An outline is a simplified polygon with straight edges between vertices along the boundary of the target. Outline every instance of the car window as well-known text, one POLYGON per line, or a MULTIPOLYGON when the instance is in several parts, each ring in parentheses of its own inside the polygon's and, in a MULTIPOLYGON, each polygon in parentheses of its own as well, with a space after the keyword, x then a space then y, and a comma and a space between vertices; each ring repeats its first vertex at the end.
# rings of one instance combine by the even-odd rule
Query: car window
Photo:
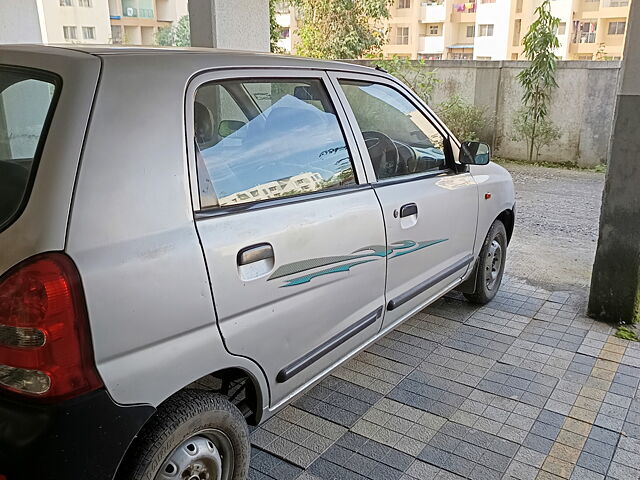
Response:
POLYGON ((40 146, 43 142, 46 135, 46 124, 53 106, 56 89, 56 79, 43 73, 22 69, 0 66, 0 229, 8 225, 17 215, 29 195, 28 188, 35 169, 40 146))
POLYGON ((355 183, 352 160, 335 112, 320 80, 262 79, 209 82, 196 91, 194 110, 194 128, 197 150, 197 166, 202 207, 226 206, 267 200, 338 188, 355 183))
POLYGON ((377 179, 383 179, 443 170, 447 167, 443 148, 444 138, 427 118, 400 92, 386 85, 361 81, 341 80, 340 83, 362 133, 377 179))

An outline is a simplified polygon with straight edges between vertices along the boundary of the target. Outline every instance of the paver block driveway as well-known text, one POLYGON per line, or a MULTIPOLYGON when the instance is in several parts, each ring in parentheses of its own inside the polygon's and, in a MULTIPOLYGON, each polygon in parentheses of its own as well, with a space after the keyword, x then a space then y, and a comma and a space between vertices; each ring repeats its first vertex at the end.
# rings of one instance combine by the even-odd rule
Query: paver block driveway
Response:
POLYGON ((507 479, 640 479, 640 344, 614 338, 612 327, 584 317, 585 299, 581 294, 540 289, 514 278, 506 278, 498 296, 488 306, 477 308, 453 294, 422 311, 337 370, 303 396, 251 433, 253 447, 250 479, 345 479, 415 480, 471 478, 476 480, 507 479))

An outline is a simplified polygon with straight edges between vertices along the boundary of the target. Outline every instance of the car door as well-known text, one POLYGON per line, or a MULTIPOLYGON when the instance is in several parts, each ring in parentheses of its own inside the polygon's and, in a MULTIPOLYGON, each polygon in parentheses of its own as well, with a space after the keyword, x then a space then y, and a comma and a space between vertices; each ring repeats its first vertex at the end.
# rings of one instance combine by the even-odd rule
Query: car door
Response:
POLYGON ((384 302, 385 263, 384 258, 385 232, 377 196, 368 182, 350 129, 344 129, 344 111, 336 109, 326 73, 308 70, 263 69, 204 74, 194 81, 187 94, 187 118, 195 121, 187 128, 191 143, 194 199, 196 225, 208 267, 219 327, 229 352, 253 359, 264 371, 270 383, 271 404, 274 408, 371 338, 381 327, 384 302))
POLYGON ((468 171, 461 166, 456 166, 453 158, 456 145, 450 141, 448 133, 418 99, 402 86, 388 77, 373 75, 348 75, 335 72, 331 76, 352 124, 356 126, 355 135, 370 175, 375 180, 374 189, 381 205, 385 222, 389 252, 387 256, 386 309, 384 327, 391 325, 415 311, 459 282, 472 262, 478 210, 477 185, 468 171))

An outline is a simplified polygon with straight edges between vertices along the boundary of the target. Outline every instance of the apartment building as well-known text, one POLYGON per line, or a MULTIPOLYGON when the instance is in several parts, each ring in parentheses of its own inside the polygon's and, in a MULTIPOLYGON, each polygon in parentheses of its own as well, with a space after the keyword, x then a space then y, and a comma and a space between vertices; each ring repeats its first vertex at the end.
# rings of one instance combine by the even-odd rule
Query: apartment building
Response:
POLYGON ((0 43, 60 43, 153 45, 155 34, 159 28, 170 26, 184 15, 188 15, 188 0, 0 0, 0 43))
POLYGON ((154 37, 159 28, 169 27, 183 16, 188 14, 188 0, 108 0, 109 13, 110 17, 111 39, 113 44, 148 45, 154 44, 154 37))
MULTIPOLYGON (((543 0, 476 0, 468 2, 457 0, 396 0, 390 9, 390 18, 386 23, 389 42, 383 48, 383 53, 386 57, 395 56, 410 58, 439 59, 514 60, 523 58, 522 40, 535 18, 535 10, 543 0)), ((559 58, 567 60, 620 59, 623 50, 630 0, 551 0, 552 13, 562 21, 557 33, 560 45, 556 53, 559 58)))
POLYGON ((110 29, 108 4, 106 0, 1 0, 0 5, 0 43, 75 43, 104 44, 108 43, 111 35, 110 29))

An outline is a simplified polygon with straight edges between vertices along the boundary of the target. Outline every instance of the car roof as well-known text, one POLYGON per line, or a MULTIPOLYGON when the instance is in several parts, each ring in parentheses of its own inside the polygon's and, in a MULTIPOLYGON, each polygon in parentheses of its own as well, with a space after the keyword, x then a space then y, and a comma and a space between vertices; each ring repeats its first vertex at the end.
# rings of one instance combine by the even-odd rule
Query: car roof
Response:
POLYGON ((257 62, 264 66, 309 68, 333 70, 339 70, 364 73, 369 73, 373 70, 371 67, 338 61, 319 60, 288 55, 210 48, 188 47, 156 47, 97 45, 37 44, 22 44, 18 45, 0 45, 0 50, 17 50, 36 53, 54 53, 58 55, 76 56, 79 52, 99 57, 122 56, 129 56, 162 57, 162 61, 170 61, 171 57, 182 58, 186 55, 199 57, 199 60, 205 60, 210 61, 212 67, 223 66, 228 63, 236 64, 245 62, 249 65, 257 62))

